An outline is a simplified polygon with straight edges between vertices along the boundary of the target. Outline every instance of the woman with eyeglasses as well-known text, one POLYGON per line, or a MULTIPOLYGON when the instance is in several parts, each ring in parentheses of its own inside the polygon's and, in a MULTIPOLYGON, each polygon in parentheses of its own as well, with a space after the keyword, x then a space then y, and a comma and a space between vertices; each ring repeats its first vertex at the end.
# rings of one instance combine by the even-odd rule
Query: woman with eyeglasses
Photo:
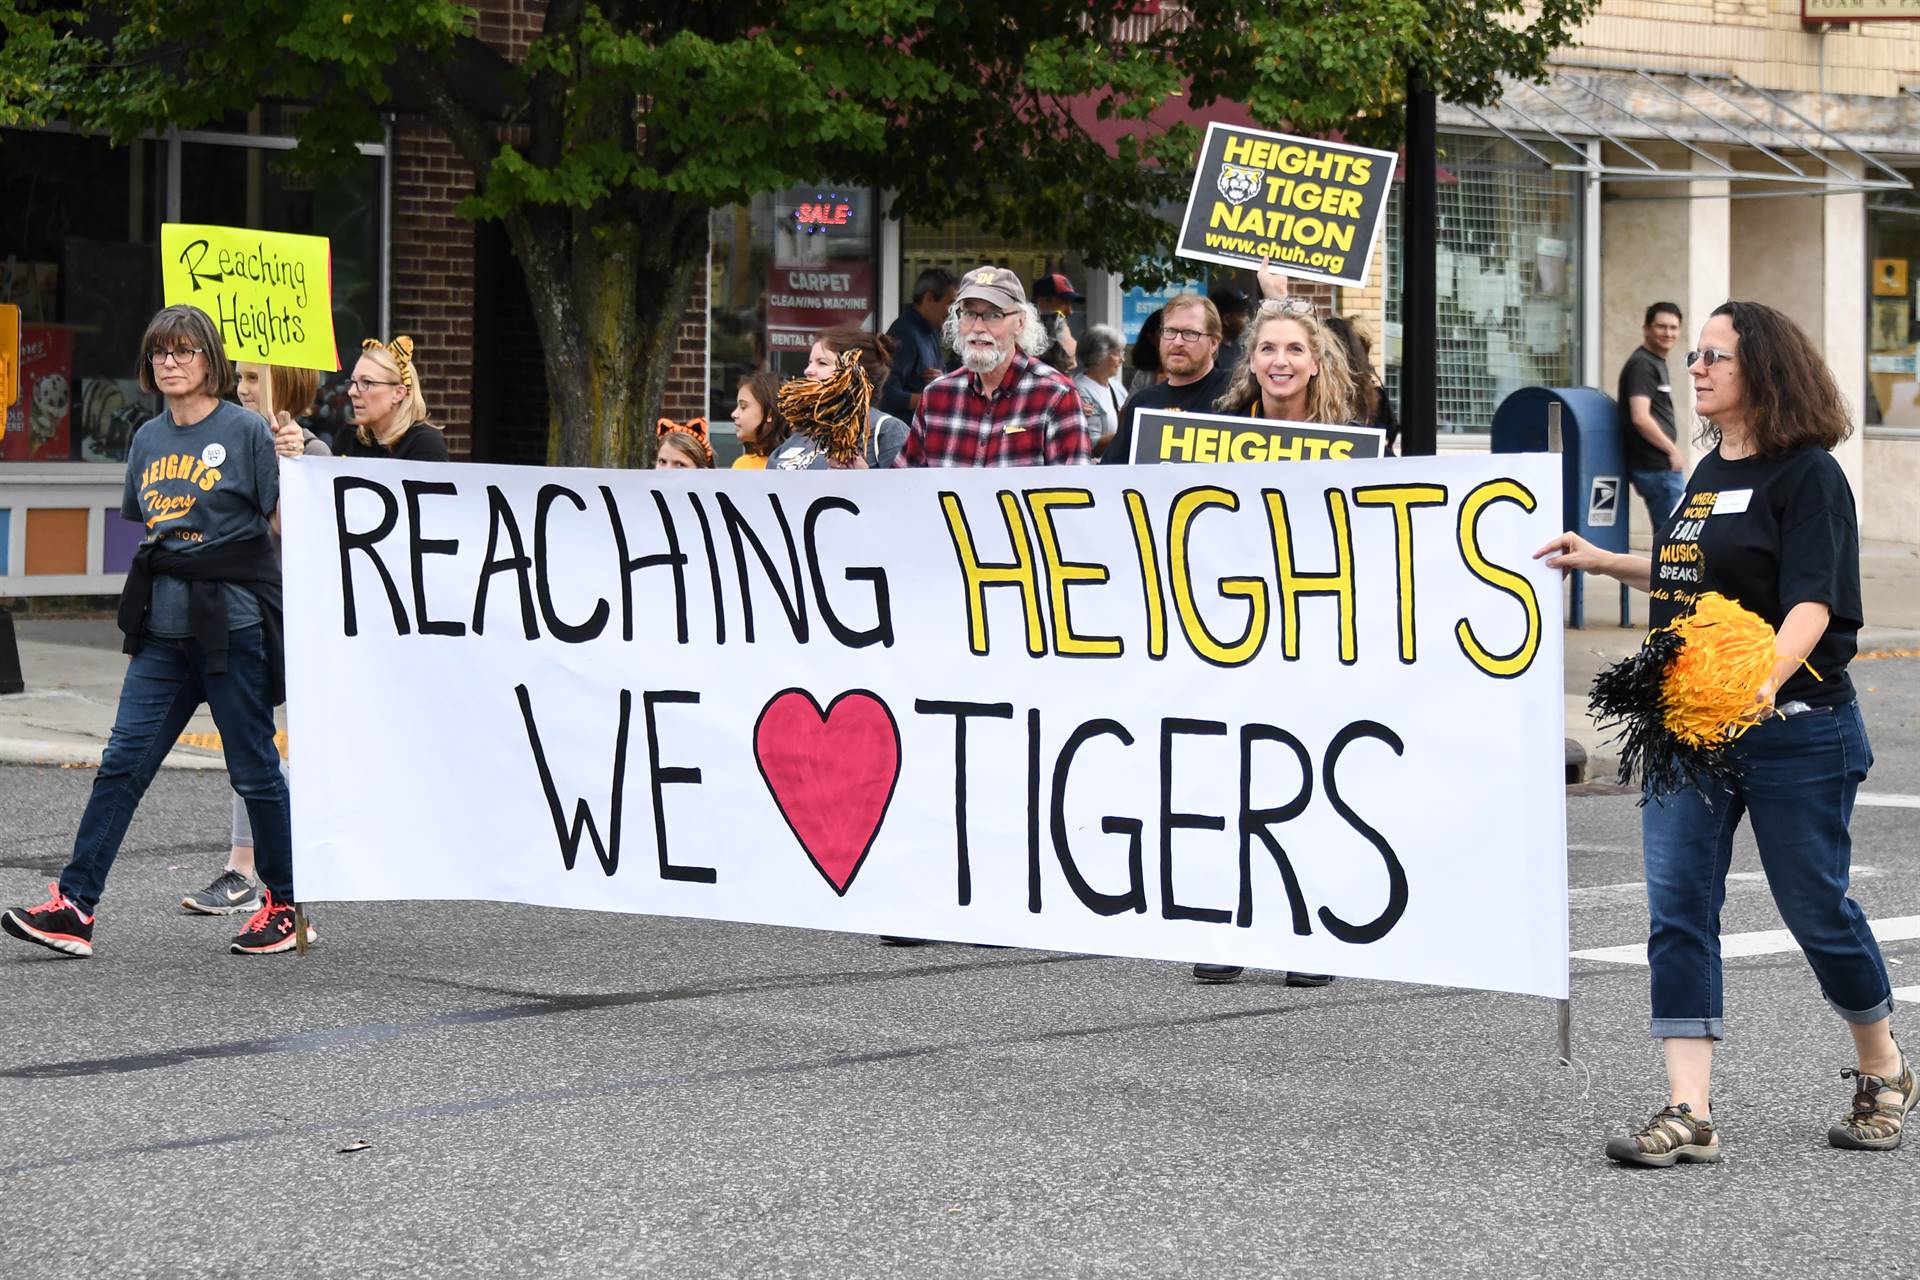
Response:
POLYGON ((416 461, 447 461, 449 456, 443 432, 429 421, 410 336, 399 335, 389 344, 367 338, 347 385, 356 423, 353 430, 343 430, 334 443, 340 456, 380 457, 416 461))
POLYGON ((114 724, 75 837, 72 856, 45 903, 0 913, 0 926, 14 936, 69 956, 91 957, 96 909, 131 819, 162 761, 201 704, 207 704, 220 731, 232 786, 248 805, 266 897, 229 948, 237 954, 274 954, 296 946, 288 794, 275 744, 274 707, 284 700, 280 567, 268 534, 279 507, 278 466, 273 435, 260 415, 222 398, 234 387, 234 373, 211 319, 195 307, 174 305, 157 313, 141 339, 139 377, 142 390, 165 397, 165 409, 138 429, 130 446, 121 514, 148 529, 128 574, 118 613, 129 661, 114 724))
POLYGON ((1851 811, 1872 759, 1848 667, 1862 620, 1858 533, 1852 490, 1831 452, 1851 431, 1851 415, 1826 364, 1807 336, 1780 312, 1761 304, 1734 301, 1713 312, 1687 362, 1703 443, 1712 446, 1691 475, 1680 505, 1656 530, 1652 559, 1602 551, 1570 532, 1535 553, 1552 567, 1601 573, 1649 593, 1651 626, 1667 625, 1706 591, 1727 595, 1766 620, 1777 632, 1778 661, 1753 695, 1752 726, 1730 747, 1738 772, 1732 784, 1700 784, 1670 796, 1642 796, 1642 829, 1650 914, 1651 1031, 1662 1044, 1669 1087, 1668 1101, 1638 1131, 1609 1140, 1605 1153, 1619 1163, 1658 1167, 1720 1160, 1723 1144, 1712 1114, 1711 1069, 1716 1044, 1724 1035, 1719 925, 1735 830, 1748 817, 1775 905, 1807 958, 1826 1001, 1851 1031, 1857 1065, 1840 1073, 1854 1083, 1848 1108, 1826 1137, 1838 1149, 1897 1148, 1914 1094, 1913 1074, 1891 1034, 1892 994, 1885 963, 1860 907, 1849 896, 1851 811))

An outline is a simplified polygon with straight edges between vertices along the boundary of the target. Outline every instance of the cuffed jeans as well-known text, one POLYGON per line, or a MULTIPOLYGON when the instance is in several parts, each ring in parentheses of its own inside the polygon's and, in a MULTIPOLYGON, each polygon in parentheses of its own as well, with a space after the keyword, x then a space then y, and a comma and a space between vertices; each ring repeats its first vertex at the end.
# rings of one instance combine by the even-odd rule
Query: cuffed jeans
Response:
POLYGON ((163 760, 201 704, 208 705, 221 735, 232 788, 245 800, 255 834, 257 872, 277 902, 293 902, 289 798, 274 740, 275 727, 262 628, 255 626, 230 633, 226 673, 210 673, 192 640, 147 636, 129 663, 111 735, 76 835, 73 856, 59 879, 62 893, 88 913, 94 911, 135 810, 163 760))
POLYGON ((1643 838, 1650 912, 1652 1036, 1724 1039, 1720 922, 1734 834, 1743 815, 1750 817, 1765 874, 1781 917, 1807 957, 1828 1003, 1849 1023, 1870 1024, 1890 1015, 1892 992, 1882 955, 1859 906, 1848 896, 1851 848, 1848 828, 1857 790, 1873 763, 1857 702, 1765 721, 1751 729, 1731 748, 1740 766, 1739 780, 1730 787, 1691 788, 1669 797, 1648 799, 1643 809, 1643 838))

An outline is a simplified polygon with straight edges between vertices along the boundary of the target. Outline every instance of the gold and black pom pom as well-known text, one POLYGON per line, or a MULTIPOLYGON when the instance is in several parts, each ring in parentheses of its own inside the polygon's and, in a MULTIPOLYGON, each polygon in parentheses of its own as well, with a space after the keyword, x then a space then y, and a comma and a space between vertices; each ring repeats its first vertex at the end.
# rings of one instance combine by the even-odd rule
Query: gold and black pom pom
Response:
POLYGON ((808 379, 789 380, 778 391, 778 409, 794 433, 808 436, 825 451, 833 464, 846 467, 865 455, 871 431, 869 412, 873 387, 860 363, 858 352, 850 349, 840 355, 837 372, 825 382, 808 379))
POLYGON ((1779 659, 1776 633, 1765 620, 1719 593, 1703 593, 1690 610, 1649 636, 1638 653, 1605 669, 1594 679, 1589 710, 1601 728, 1616 728, 1622 783, 1641 778, 1646 795, 1670 795, 1688 787, 1731 780, 1739 771, 1729 749, 1756 721, 1756 697, 1779 659))

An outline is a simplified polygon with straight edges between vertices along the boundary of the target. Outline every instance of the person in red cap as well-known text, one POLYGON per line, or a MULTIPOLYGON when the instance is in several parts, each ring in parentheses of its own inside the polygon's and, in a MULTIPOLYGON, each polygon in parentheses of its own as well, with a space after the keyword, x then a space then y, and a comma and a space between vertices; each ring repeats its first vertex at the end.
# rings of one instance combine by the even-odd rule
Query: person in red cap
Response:
POLYGON ((982 266, 964 274, 944 329, 948 344, 960 355, 962 367, 927 384, 895 466, 954 467, 1000 467, 1089 462, 1091 449, 1079 393, 1065 374, 1027 354, 1045 342, 1017 274, 1004 268, 982 266))
POLYGON ((1050 343, 1040 354, 1040 359, 1065 374, 1073 375, 1077 366, 1077 342, 1069 327, 1073 304, 1084 301, 1084 295, 1075 289, 1069 278, 1064 273, 1052 272, 1040 276, 1034 281, 1033 300, 1050 343))

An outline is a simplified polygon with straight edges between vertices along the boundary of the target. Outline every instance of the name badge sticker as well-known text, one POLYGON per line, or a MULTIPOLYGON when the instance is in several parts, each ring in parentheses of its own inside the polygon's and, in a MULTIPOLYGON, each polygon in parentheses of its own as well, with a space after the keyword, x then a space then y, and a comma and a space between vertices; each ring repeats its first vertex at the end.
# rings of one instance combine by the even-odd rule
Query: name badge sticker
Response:
POLYGON ((1713 515, 1745 513, 1748 509, 1754 491, 1750 488, 1734 490, 1722 490, 1716 497, 1712 511, 1713 515))

